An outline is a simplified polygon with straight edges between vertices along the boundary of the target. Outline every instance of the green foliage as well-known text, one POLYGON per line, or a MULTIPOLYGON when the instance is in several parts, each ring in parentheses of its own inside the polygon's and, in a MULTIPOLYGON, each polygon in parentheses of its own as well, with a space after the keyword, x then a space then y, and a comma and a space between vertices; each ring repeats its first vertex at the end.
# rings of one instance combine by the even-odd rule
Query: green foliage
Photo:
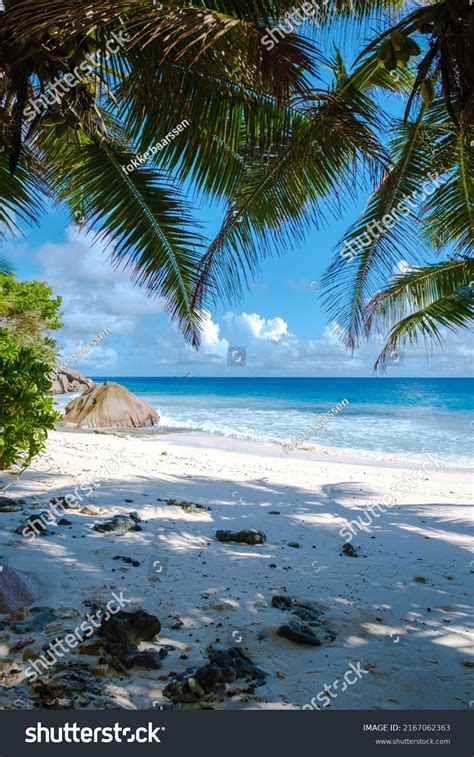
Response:
POLYGON ((0 326, 7 331, 20 346, 29 348, 36 360, 47 362, 52 368, 55 363, 54 341, 50 337, 44 336, 44 332, 57 329, 62 326, 59 310, 61 303, 61 297, 52 298, 52 288, 43 282, 31 281, 21 282, 16 280, 13 275, 0 276, 0 326))
MULTIPOLYGON (((0 24, 0 180, 0 230, 15 231, 16 220, 37 223, 47 199, 60 202, 110 246, 112 264, 128 268, 132 279, 160 298, 188 341, 198 347, 203 310, 216 298, 238 299, 266 256, 286 251, 314 225, 324 224, 327 209, 338 214, 347 198, 371 185, 372 193, 361 216, 347 233, 346 241, 355 241, 369 223, 379 223, 405 196, 420 187, 434 167, 444 182, 435 192, 364 247, 351 263, 338 255, 327 275, 328 308, 342 328, 347 346, 354 349, 368 332, 366 304, 393 279, 394 266, 405 253, 410 264, 425 267, 409 255, 422 238, 430 252, 452 244, 457 254, 471 255, 474 233, 472 166, 473 159, 472 35, 474 8, 467 0, 442 0, 414 5, 400 0, 338 0, 322 3, 317 27, 308 21, 295 32, 280 34, 278 44, 261 44, 266 34, 296 8, 294 0, 162 0, 7 0, 0 24), (348 21, 370 40, 350 72, 338 54, 328 83, 327 31, 348 21), (202 238, 180 188, 195 190, 196 198, 218 201, 224 209, 222 228, 203 255, 202 238), (55 102, 50 99, 35 110, 31 106, 55 81, 73 76, 93 55, 93 68, 55 102), (131 172, 123 170, 135 154, 142 154, 186 118, 190 126, 131 172), (392 119, 379 101, 395 90, 405 99, 405 119, 392 119), (111 56, 105 46, 113 33, 129 39, 111 56), (382 149, 380 137, 391 135, 389 150, 382 149)), ((456 294, 449 312, 460 302, 456 294)))
POLYGON ((466 256, 460 260, 451 260, 420 268, 411 269, 395 278, 387 287, 379 292, 367 303, 365 311, 365 328, 368 335, 375 329, 384 335, 393 323, 387 342, 377 360, 376 369, 384 370, 387 358, 398 346, 406 341, 415 342, 419 333, 426 342, 442 343, 442 328, 453 332, 458 328, 467 328, 472 320, 474 313, 474 301, 472 284, 474 276, 474 261, 466 256))
POLYGON ((0 276, 3 276, 11 273, 11 269, 9 264, 7 260, 0 256, 0 276))
POLYGON ((59 416, 54 410, 53 400, 50 394, 51 384, 49 374, 55 363, 54 341, 43 332, 59 328, 61 324, 59 312, 61 297, 52 298, 52 289, 43 282, 18 282, 13 275, 0 275, 0 469, 8 468, 15 464, 28 465, 32 458, 43 450, 48 429, 52 429, 59 416))
MULTIPOLYGON (((0 181, 2 188, 0 222, 13 231, 16 218, 37 223, 47 197, 66 204, 76 221, 79 217, 110 245, 112 263, 128 268, 134 281, 145 286, 150 294, 160 296, 189 342, 199 345, 201 317, 199 308, 213 289, 213 281, 201 282, 201 248, 200 228, 192 220, 179 188, 182 182, 197 194, 233 205, 239 196, 249 206, 250 235, 264 255, 272 249, 273 233, 263 239, 266 229, 275 230, 274 220, 261 221, 273 197, 268 185, 278 177, 277 208, 285 207, 284 188, 288 172, 288 143, 294 133, 291 158, 300 146, 298 161, 288 183, 292 207, 283 215, 282 225, 304 231, 308 228, 304 204, 326 199, 338 205, 329 195, 337 182, 337 170, 345 172, 352 157, 365 162, 365 146, 371 157, 375 144, 359 110, 344 114, 339 103, 334 103, 335 120, 332 124, 326 100, 311 95, 313 113, 322 105, 325 114, 319 120, 305 118, 309 106, 295 108, 293 102, 307 100, 325 60, 320 51, 320 31, 309 21, 299 30, 314 36, 314 42, 297 33, 284 34, 276 46, 262 43, 268 30, 295 10, 294 0, 196 0, 192 2, 133 0, 8 0, 0 25, 0 67, 7 74, 0 78, 0 100, 6 103, 0 130, 0 181), (319 154, 313 169, 303 165, 312 155, 304 144, 305 132, 324 124, 323 143, 344 127, 344 149, 339 157, 333 148, 327 167, 319 154), (72 76, 92 55, 98 64, 55 103, 32 108, 31 101, 39 98, 55 80, 72 76), (176 127, 185 118, 190 128, 128 174, 121 169, 176 127), (130 40, 110 56, 105 46, 113 33, 130 40), (272 158, 268 177, 262 176, 262 155, 272 158), (245 162, 256 172, 249 182, 243 182, 245 162), (308 192, 296 187, 305 181, 308 173, 308 192), (351 145, 351 121, 356 133, 351 145)), ((320 23, 330 28, 341 19, 355 18, 359 23, 398 11, 403 0, 335 0, 320 4, 320 23)), ((257 269, 255 260, 245 250, 234 248, 230 267, 243 281, 257 269)), ((225 218, 225 228, 231 231, 222 247, 221 264, 224 268, 229 249, 241 244, 243 233, 235 234, 225 218)))
MULTIPOLYGON (((346 233, 324 278, 326 307, 330 315, 341 327, 347 348, 353 350, 382 323, 387 328, 393 327, 376 365, 383 369, 387 353, 408 340, 414 342, 419 334, 427 344, 443 339, 436 325, 445 329, 467 327, 473 313, 463 293, 471 281, 474 243, 474 152, 470 146, 474 136, 474 129, 461 118, 460 129, 455 127, 445 109, 443 101, 438 98, 429 104, 423 103, 414 121, 391 120, 389 149, 393 157, 392 166, 375 189, 360 216, 346 233), (401 277, 395 272, 402 257, 412 269, 421 270, 421 280, 425 282, 424 248, 439 255, 448 252, 466 263, 453 268, 450 258, 428 269, 437 274, 458 272, 457 289, 438 289, 439 303, 435 290, 431 288, 432 301, 422 303, 422 313, 414 298, 411 275, 401 277), (375 318, 382 313, 374 310, 374 303, 381 304, 387 294, 396 291, 399 310, 391 309, 385 312, 383 319, 375 318), (344 253, 348 246, 355 252, 351 260, 344 253), (387 217, 390 223, 380 226, 380 222, 387 217), (377 221, 379 225, 377 233, 372 232, 377 221), (400 202, 407 212, 400 213, 400 202)), ((428 280, 432 283, 436 280, 430 275, 428 280)))
POLYGON ((227 193, 241 167, 232 154, 242 138, 256 149, 262 149, 279 126, 278 112, 292 93, 307 85, 312 68, 313 46, 294 33, 269 52, 261 42, 266 26, 292 9, 292 0, 230 1, 188 3, 117 0, 90 0, 85 4, 76 0, 11 0, 0 18, 0 59, 0 102, 6 103, 0 126, 0 181, 2 188, 0 222, 13 231, 16 217, 33 222, 39 219, 44 198, 65 202, 74 218, 83 218, 110 244, 113 263, 129 268, 133 280, 145 285, 150 294, 161 296, 174 320, 179 324, 188 341, 198 344, 200 317, 192 303, 200 245, 197 225, 191 228, 188 208, 169 169, 207 191, 217 187, 227 193), (73 76, 93 55, 97 64, 53 105, 41 105, 36 115, 31 105, 56 80, 73 76), (185 118, 192 124, 163 150, 129 173, 122 171, 135 154, 144 153, 158 138, 162 139, 185 118), (106 47, 114 34, 127 41, 111 57, 106 47))
POLYGON ((0 470, 9 468, 21 461, 22 467, 26 467, 34 456, 42 452, 47 436, 47 430, 52 429, 60 414, 54 411, 53 400, 49 393, 51 386, 48 376, 49 364, 38 360, 36 352, 33 348, 20 346, 12 336, 4 329, 0 330, 0 470))

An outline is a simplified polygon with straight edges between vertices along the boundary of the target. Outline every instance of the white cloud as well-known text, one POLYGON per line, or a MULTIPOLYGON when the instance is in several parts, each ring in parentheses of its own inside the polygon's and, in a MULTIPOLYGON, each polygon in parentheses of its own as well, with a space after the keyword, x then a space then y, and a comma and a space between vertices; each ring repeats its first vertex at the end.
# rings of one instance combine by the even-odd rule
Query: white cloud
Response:
MULTIPOLYGON (((61 294, 63 301, 62 305, 64 328, 55 335, 60 346, 72 345, 72 351, 76 350, 82 339, 87 340, 106 328, 110 328, 114 339, 132 334, 146 322, 153 321, 164 312, 161 300, 149 298, 144 290, 131 284, 129 271, 114 268, 110 260, 110 253, 102 242, 95 241, 78 227, 70 226, 65 231, 66 240, 62 243, 49 242, 41 246, 34 255, 38 268, 38 278, 46 280, 53 287, 55 294, 61 294)), ((107 365, 113 360, 117 362, 117 353, 97 353, 107 359, 107 365)))
MULTIPOLYGON (((224 376, 265 375, 300 376, 371 375, 374 363, 383 345, 380 340, 362 344, 355 355, 351 356, 340 342, 341 326, 334 320, 322 332, 301 336, 294 323, 269 308, 266 297, 266 313, 229 311, 218 316, 208 312, 204 318, 201 350, 197 352, 186 344, 178 328, 169 322, 161 301, 147 298, 145 291, 130 284, 129 271, 113 269, 103 243, 94 242, 76 227, 68 227, 64 243, 45 243, 34 254, 38 269, 35 278, 47 280, 63 298, 64 328, 55 334, 63 356, 79 351, 89 340, 107 327, 113 332, 74 366, 95 375, 180 375, 189 371, 198 375, 220 375, 224 376), (226 365, 228 349, 243 346, 247 349, 247 366, 238 368, 226 365)), ((436 348, 428 359, 423 344, 406 347, 403 365, 389 367, 390 376, 416 376, 469 375, 472 371, 474 348, 467 342, 465 333, 460 335, 446 334, 444 349, 436 348)), ((308 328, 307 323, 298 322, 299 328, 308 328)))
POLYGON ((202 338, 203 344, 207 347, 222 347, 225 341, 220 340, 219 336, 220 334, 220 326, 213 322, 210 312, 206 312, 202 324, 202 338))
POLYGON ((288 328, 286 323, 281 317, 277 317, 267 320, 256 313, 249 314, 243 313, 238 317, 243 324, 247 326, 252 336, 257 339, 266 340, 279 341, 284 336, 288 335, 288 328))

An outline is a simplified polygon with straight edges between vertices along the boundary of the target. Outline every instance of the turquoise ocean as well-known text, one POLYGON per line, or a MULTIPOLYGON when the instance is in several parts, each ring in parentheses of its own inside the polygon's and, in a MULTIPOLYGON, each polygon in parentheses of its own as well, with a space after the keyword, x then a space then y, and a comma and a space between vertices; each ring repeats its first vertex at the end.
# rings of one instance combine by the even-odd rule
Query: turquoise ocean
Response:
MULTIPOLYGON (((158 431, 199 431, 228 438, 281 443, 288 442, 300 434, 305 434, 317 424, 322 415, 344 399, 349 403, 322 428, 308 438, 306 445, 371 451, 385 454, 412 455, 439 454, 446 465, 464 467, 471 465, 474 431, 472 380, 467 378, 195 378, 115 377, 111 376, 93 379, 97 381, 113 380, 124 385, 157 409, 162 417, 158 431)), ((63 407, 72 395, 64 395, 57 400, 63 407)))

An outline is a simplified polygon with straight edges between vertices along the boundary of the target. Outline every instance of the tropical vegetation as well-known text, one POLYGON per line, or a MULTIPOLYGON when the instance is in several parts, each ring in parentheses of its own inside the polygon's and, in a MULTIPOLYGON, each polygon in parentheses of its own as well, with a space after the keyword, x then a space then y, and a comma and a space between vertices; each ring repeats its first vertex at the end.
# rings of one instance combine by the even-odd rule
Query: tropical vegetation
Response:
POLYGON ((0 471, 18 464, 26 468, 32 458, 43 450, 48 430, 53 428, 60 415, 54 410, 49 374, 55 363, 54 342, 48 332, 62 325, 59 315, 61 297, 52 298, 52 290, 42 282, 20 282, 4 268, 0 275, 0 471))
POLYGON ((299 7, 291 0, 19 0, 4 0, 5 11, 0 14, 0 226, 13 231, 17 221, 36 222, 51 200, 61 203, 110 247, 112 264, 127 267, 133 280, 161 298, 188 341, 199 347, 201 315, 216 299, 237 300, 265 257, 285 252, 315 224, 325 223, 328 212, 339 216, 346 200, 371 192, 365 210, 343 239, 350 242, 418 187, 435 166, 443 183, 408 216, 398 220, 349 261, 341 257, 342 242, 326 275, 325 303, 351 350, 376 329, 389 334, 378 364, 382 366, 388 351, 407 339, 440 338, 444 328, 460 328, 472 317, 472 248, 474 223, 472 173, 472 101, 474 7, 466 0, 414 3, 397 0, 336 0, 320 5, 317 21, 284 34, 271 49, 260 41, 267 32, 299 7), (193 218, 188 190, 223 207, 223 225, 213 241, 206 240, 193 218), (132 173, 122 168, 185 119, 191 126, 132 173), (370 39, 351 66, 329 42, 339 34, 344 47, 344 27, 370 39), (71 88, 53 98, 51 86, 61 78, 77 76, 92 55, 96 64, 71 88), (129 41, 110 56, 107 46, 112 34, 129 41), (398 95, 404 106, 393 116, 385 104, 398 95), (33 107, 42 97, 52 102, 44 108, 33 107))

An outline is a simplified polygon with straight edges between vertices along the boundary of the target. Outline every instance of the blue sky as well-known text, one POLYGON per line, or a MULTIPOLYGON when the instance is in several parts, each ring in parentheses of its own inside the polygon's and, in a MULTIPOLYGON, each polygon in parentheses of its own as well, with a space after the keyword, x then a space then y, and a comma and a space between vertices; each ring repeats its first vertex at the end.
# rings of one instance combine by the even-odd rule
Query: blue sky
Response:
MULTIPOLYGON (((160 301, 148 298, 143 290, 131 285, 127 273, 114 270, 108 262, 108 253, 82 229, 72 224, 60 210, 52 210, 37 229, 26 229, 24 238, 8 244, 5 250, 20 279, 45 279, 63 297, 64 327, 55 334, 63 359, 82 348, 106 327, 112 331, 100 344, 70 367, 92 376, 181 375, 189 372, 198 376, 273 376, 370 375, 381 342, 366 343, 353 358, 341 346, 337 333, 337 324, 329 323, 315 290, 322 273, 332 256, 334 247, 357 212, 350 207, 344 220, 332 223, 326 230, 312 232, 304 244, 288 250, 287 255, 265 261, 255 283, 238 308, 221 307, 211 312, 205 326, 203 345, 199 353, 189 348, 163 311, 160 301), (246 366, 228 366, 227 361, 228 350, 235 346, 247 348, 246 366)), ((389 367, 387 375, 436 376, 469 375, 474 353, 466 333, 448 337, 443 351, 438 349, 428 358, 422 344, 407 349, 401 360, 389 367)), ((216 208, 203 210, 210 232, 218 228, 222 215, 216 208)))
MULTIPOLYGON (((238 375, 271 376, 372 375, 372 367, 382 345, 381 340, 364 344, 355 356, 348 355, 337 338, 338 324, 329 322, 315 289, 334 253, 334 248, 365 203, 368 196, 361 194, 357 203, 349 206, 343 218, 336 221, 328 216, 328 228, 311 231, 304 244, 297 244, 283 256, 265 261, 255 283, 236 309, 223 305, 211 312, 205 325, 203 345, 199 353, 186 346, 180 334, 165 315, 160 301, 148 299, 144 291, 132 286, 125 272, 114 270, 107 261, 108 255, 83 229, 71 224, 67 215, 59 208, 51 209, 37 229, 23 228, 24 238, 8 243, 4 251, 20 279, 45 279, 63 297, 64 327, 55 334, 63 360, 83 347, 106 327, 112 330, 105 340, 71 367, 92 376, 171 375, 234 376, 238 375), (228 366, 227 351, 236 346, 247 348, 246 366, 228 366)), ((466 333, 447 336, 443 350, 437 349, 428 358, 423 344, 407 348, 402 358, 387 369, 390 376, 468 376, 473 363, 473 349, 466 333)), ((206 207, 198 210, 197 217, 204 222, 209 239, 219 229, 224 208, 206 207)), ((349 37, 346 47, 354 47, 349 37)))

